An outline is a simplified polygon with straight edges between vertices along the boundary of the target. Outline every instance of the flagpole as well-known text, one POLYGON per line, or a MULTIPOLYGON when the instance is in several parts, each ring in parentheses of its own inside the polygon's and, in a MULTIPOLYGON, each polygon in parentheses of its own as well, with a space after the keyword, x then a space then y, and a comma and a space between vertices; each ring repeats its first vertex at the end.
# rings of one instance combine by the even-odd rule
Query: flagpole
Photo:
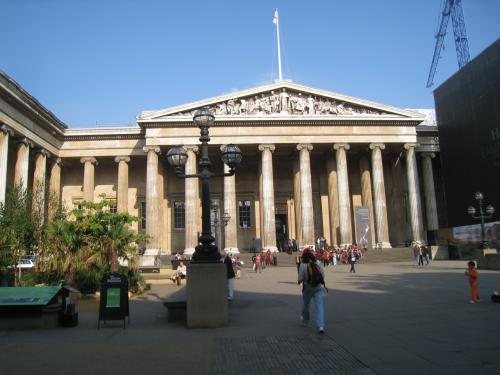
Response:
POLYGON ((278 9, 275 9, 274 19, 273 20, 276 25, 277 37, 278 57, 278 78, 281 82, 282 78, 281 57, 280 40, 279 28, 279 24, 278 9))

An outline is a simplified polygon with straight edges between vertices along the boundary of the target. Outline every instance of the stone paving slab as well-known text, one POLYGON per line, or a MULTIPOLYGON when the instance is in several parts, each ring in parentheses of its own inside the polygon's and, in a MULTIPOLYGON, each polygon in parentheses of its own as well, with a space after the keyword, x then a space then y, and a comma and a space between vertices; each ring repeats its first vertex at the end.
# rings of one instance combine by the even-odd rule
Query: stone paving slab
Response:
MULTIPOLYGON (((229 305, 229 326, 215 329, 188 329, 180 324, 169 324, 162 302, 168 296, 178 291, 177 285, 154 285, 148 293, 131 299, 131 324, 124 330, 119 322, 97 331, 97 300, 89 299, 79 303, 80 322, 78 327, 47 330, 0 331, 0 372, 7 374, 94 375, 114 373, 125 374, 228 374, 232 373, 265 374, 369 373, 386 374, 500 374, 500 305, 488 302, 489 294, 500 287, 500 271, 479 271, 479 292, 486 301, 476 305, 468 305, 469 289, 464 272, 466 261, 439 261, 424 269, 415 268, 411 263, 357 265, 357 274, 349 274, 347 265, 326 268, 326 279, 330 292, 324 297, 326 334, 320 336, 313 327, 302 327, 300 323, 301 293, 296 281, 296 267, 279 267, 267 269, 261 274, 244 271, 241 279, 236 281, 235 300, 229 305)), ((310 319, 314 322, 314 308, 310 319)))
POLYGON ((216 338, 216 349, 215 374, 225 375, 234 374, 361 374, 370 375, 374 373, 350 353, 340 346, 333 340, 326 336, 317 334, 316 337, 308 335, 292 336, 276 336, 233 338, 216 338))

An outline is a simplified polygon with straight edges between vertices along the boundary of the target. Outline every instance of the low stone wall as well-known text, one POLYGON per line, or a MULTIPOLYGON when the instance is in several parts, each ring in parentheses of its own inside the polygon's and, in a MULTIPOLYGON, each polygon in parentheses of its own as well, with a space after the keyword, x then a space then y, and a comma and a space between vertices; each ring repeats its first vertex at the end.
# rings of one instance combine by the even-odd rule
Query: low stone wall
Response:
POLYGON ((485 257, 486 269, 500 270, 500 254, 486 254, 485 257))
POLYGON ((488 267, 488 262, 486 257, 491 256, 497 255, 497 250, 494 248, 490 248, 486 249, 478 249, 476 258, 478 267, 480 269, 490 269, 489 265, 488 267))
POLYGON ((430 246, 431 258, 431 259, 436 260, 448 260, 449 258, 449 253, 448 246, 444 245, 440 245, 436 246, 430 246))

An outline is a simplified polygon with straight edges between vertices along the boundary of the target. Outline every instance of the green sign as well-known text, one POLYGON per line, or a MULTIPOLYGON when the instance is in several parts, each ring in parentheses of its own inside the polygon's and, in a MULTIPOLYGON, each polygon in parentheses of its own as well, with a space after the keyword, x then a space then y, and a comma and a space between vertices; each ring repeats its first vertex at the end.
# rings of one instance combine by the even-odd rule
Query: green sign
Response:
POLYGON ((120 306, 120 295, 121 289, 119 288, 108 288, 107 291, 106 308, 119 308, 120 306))
POLYGON ((52 286, 50 287, 4 287, 0 288, 0 305, 47 305, 57 293, 61 290, 61 286, 52 286))

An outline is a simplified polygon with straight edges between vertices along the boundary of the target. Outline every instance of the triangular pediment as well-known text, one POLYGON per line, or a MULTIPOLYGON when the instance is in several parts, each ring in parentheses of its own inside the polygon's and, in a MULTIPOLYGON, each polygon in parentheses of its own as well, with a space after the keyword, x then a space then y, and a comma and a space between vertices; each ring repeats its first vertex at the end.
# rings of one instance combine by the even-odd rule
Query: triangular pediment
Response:
POLYGON ((394 118, 420 119, 423 115, 410 111, 332 92, 316 89, 286 81, 279 81, 272 84, 232 93, 158 111, 147 111, 142 113, 137 121, 141 122, 179 120, 185 118, 191 119, 196 111, 203 107, 207 107, 219 118, 267 118, 288 116, 293 118, 302 117, 313 117, 378 118, 382 116, 394 118))

